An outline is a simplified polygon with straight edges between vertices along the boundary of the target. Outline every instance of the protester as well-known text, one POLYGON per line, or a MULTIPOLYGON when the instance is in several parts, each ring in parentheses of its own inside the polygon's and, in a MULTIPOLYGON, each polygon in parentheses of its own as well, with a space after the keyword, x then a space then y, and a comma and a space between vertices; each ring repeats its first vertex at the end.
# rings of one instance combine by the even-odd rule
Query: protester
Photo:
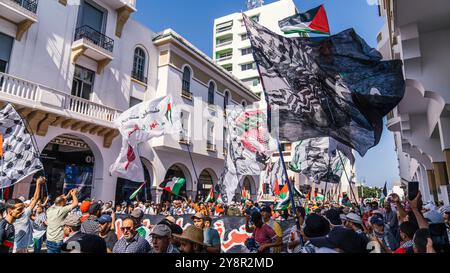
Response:
POLYGON ((153 229, 151 233, 152 239, 152 247, 153 245, 152 253, 179 253, 178 249, 171 243, 172 233, 170 228, 166 225, 162 224, 157 224, 153 229))
POLYGON ((101 215, 102 205, 99 203, 91 203, 90 207, 89 208, 89 216, 82 222, 81 227, 81 232, 85 233, 86 234, 98 235, 99 233, 99 223, 98 219, 101 215))
POLYGON ((14 245, 15 237, 15 233, 14 222, 21 217, 24 213, 25 206, 21 200, 17 199, 11 199, 6 202, 5 207, 6 216, 0 221, 0 253, 7 253, 12 252, 14 245))
POLYGON ((196 213, 195 215, 191 217, 192 220, 195 226, 200 229, 203 230, 204 234, 203 233, 204 241, 204 247, 207 253, 220 253, 221 249, 221 242, 219 234, 216 230, 210 227, 212 220, 208 217, 210 216, 206 216, 201 213, 196 213))
POLYGON ((131 218, 134 219, 135 223, 135 227, 138 234, 143 238, 151 245, 152 244, 150 232, 151 234, 151 232, 149 228, 145 226, 144 222, 143 224, 144 213, 140 208, 136 208, 132 211, 131 216, 131 218))
POLYGON ((399 225, 397 216, 397 212, 394 210, 393 210, 390 202, 385 202, 384 205, 385 212, 384 215, 384 219, 385 223, 389 228, 396 238, 396 239, 399 238, 399 225))
POLYGON ((47 253, 60 253, 63 242, 64 236, 64 220, 71 211, 78 206, 77 189, 73 189, 69 191, 68 196, 72 198, 72 203, 67 206, 67 197, 63 195, 60 196, 55 199, 55 204, 47 210, 47 242, 46 240, 47 253))
POLYGON ((64 220, 64 241, 61 247, 61 253, 106 253, 106 246, 105 241, 100 238, 99 236, 90 234, 82 233, 81 230, 81 221, 79 216, 75 214, 69 214, 64 220))
POLYGON ((47 222, 46 212, 45 208, 49 199, 48 196, 43 204, 38 204, 35 213, 30 217, 33 221, 32 228, 33 226, 33 253, 40 253, 45 236, 47 228, 48 223, 47 222))
POLYGON ((98 222, 100 226, 99 229, 99 237, 103 239, 105 242, 107 250, 108 253, 112 253, 114 246, 117 242, 118 240, 117 236, 114 231, 113 226, 114 228, 114 222, 115 222, 113 217, 107 214, 103 214, 98 218, 98 222))
POLYGON ((344 216, 344 226, 351 229, 356 232, 365 243, 366 244, 366 246, 369 241, 369 239, 364 231, 364 229, 362 225, 363 223, 362 219, 358 214, 354 213, 349 213, 344 216))
POLYGON ((84 222, 90 215, 89 210, 92 204, 93 203, 87 200, 84 200, 81 204, 79 210, 80 210, 82 214, 80 220, 81 218, 81 222, 84 222))
MULTIPOLYGON (((299 229, 296 222, 296 224, 292 226, 290 233, 291 235, 289 239, 288 244, 287 252, 290 253, 299 253, 301 248, 303 244, 304 239, 301 233, 301 228, 299 229)), ((305 221, 306 213, 306 209, 302 207, 298 207, 296 211, 296 218, 295 218, 298 223, 299 227, 302 227, 305 221)))
POLYGON ((113 249, 113 253, 147 253, 151 251, 151 247, 147 240, 146 240, 137 233, 136 228, 136 224, 135 219, 131 218, 127 218, 122 221, 122 225, 121 230, 124 236, 114 245, 113 249))
POLYGON ((382 247, 383 252, 388 252, 395 251, 399 247, 399 243, 396 239, 394 235, 390 230, 388 225, 385 224, 384 220, 382 215, 377 213, 373 215, 370 219, 370 223, 373 230, 372 234, 370 236, 371 240, 379 243, 382 247))
POLYGON ((326 249, 325 253, 364 253, 366 250, 366 244, 356 232, 350 229, 341 226, 337 226, 332 228, 328 235, 320 237, 312 238, 310 240, 311 244, 320 249, 315 253, 322 253, 321 249, 326 249))
POLYGON ((39 177, 36 181, 36 188, 33 196, 31 201, 24 201, 25 208, 21 217, 14 222, 15 234, 13 253, 28 253, 28 247, 33 244, 33 227, 31 219, 31 216, 35 207, 39 200, 42 186, 46 183, 45 177, 39 177))
MULTIPOLYGON (((280 253, 283 243, 282 239, 283 235, 281 227, 277 222, 272 219, 272 210, 269 206, 265 206, 261 209, 261 213, 264 224, 267 224, 275 233, 277 237, 276 240, 275 245, 271 248, 271 252, 276 253, 280 253)), ((257 228, 253 225, 254 226, 249 226, 250 221, 246 221, 246 231, 249 233, 253 232, 257 228)))
POLYGON ((399 227, 400 236, 401 240, 401 246, 393 252, 396 253, 414 253, 413 247, 414 243, 413 238, 414 240, 414 235, 418 229, 418 227, 414 222, 408 221, 404 221, 406 222, 401 223, 399 227))
POLYGON ((306 217, 304 227, 301 231, 301 235, 304 237, 305 245, 300 248, 299 253, 327 253, 328 249, 323 247, 315 246, 310 240, 316 238, 326 236, 330 231, 330 224, 327 219, 320 215, 315 213, 311 213, 306 217))
POLYGON ((188 254, 189 253, 205 253, 204 244, 203 230, 194 226, 195 225, 190 225, 185 229, 181 235, 176 234, 174 236, 180 239, 180 252, 188 254))
POLYGON ((246 222, 246 227, 249 221, 253 222, 255 227, 251 238, 252 240, 247 240, 246 244, 249 249, 257 249, 257 253, 270 253, 272 247, 276 247, 279 246, 279 242, 278 237, 272 228, 268 225, 263 222, 262 216, 259 211, 254 211, 251 216, 251 218, 247 215, 246 222), (253 245, 253 240, 256 244, 257 245, 253 245))

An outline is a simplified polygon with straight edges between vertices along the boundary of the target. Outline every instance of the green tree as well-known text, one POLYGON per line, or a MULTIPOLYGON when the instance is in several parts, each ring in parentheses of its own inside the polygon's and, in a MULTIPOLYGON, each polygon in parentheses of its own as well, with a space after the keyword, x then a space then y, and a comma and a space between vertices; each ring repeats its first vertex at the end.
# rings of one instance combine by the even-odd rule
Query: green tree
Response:
POLYGON ((380 198, 381 196, 382 189, 381 188, 364 186, 360 186, 358 188, 358 192, 361 193, 361 187, 362 187, 363 198, 380 198))

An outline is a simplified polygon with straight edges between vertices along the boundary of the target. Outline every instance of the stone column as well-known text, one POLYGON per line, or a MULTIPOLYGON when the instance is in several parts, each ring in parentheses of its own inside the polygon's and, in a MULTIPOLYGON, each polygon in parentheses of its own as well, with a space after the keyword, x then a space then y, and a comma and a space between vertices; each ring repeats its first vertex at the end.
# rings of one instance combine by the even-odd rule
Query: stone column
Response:
POLYGON ((446 164, 445 162, 433 162, 433 166, 436 184, 437 187, 442 186, 448 185, 448 176, 446 164))
MULTIPOLYGON (((447 149, 443 151, 446 165, 446 170, 447 174, 450 174, 450 149, 447 149)), ((450 180, 449 182, 448 176, 447 178, 446 185, 449 185, 450 180)))
POLYGON ((436 204, 438 201, 438 193, 435 180, 435 175, 433 170, 427 170, 427 172, 428 184, 431 192, 433 196, 433 200, 435 201, 436 204))

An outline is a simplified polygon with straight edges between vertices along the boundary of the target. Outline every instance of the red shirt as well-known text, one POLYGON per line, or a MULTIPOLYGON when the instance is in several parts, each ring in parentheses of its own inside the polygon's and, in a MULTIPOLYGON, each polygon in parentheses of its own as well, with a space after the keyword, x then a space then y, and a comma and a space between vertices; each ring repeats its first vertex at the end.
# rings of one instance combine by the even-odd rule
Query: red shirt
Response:
POLYGON ((264 224, 259 228, 255 226, 255 229, 253 233, 252 238, 254 238, 259 245, 276 242, 277 236, 272 228, 266 224, 264 224))

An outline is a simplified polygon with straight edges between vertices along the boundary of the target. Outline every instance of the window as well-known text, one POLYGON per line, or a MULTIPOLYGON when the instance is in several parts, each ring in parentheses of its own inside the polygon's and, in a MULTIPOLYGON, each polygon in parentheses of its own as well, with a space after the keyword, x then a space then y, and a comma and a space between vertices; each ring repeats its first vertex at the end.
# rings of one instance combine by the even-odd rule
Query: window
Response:
POLYGON ((131 77, 141 82, 147 83, 147 79, 145 76, 146 58, 146 54, 143 48, 137 47, 135 50, 134 55, 133 68, 131 77))
POLYGON ((223 129, 223 153, 226 154, 227 152, 227 129, 225 126, 223 129))
POLYGON ((190 93, 190 89, 191 75, 191 70, 186 66, 183 71, 182 87, 182 91, 185 92, 190 93))
POLYGON ((216 33, 219 33, 227 31, 232 29, 233 25, 233 21, 227 21, 229 22, 222 23, 218 25, 217 25, 216 29, 216 33))
POLYGON ((180 141, 183 142, 189 142, 189 112, 183 111, 183 109, 180 113, 180 117, 182 130, 181 129, 180 136, 180 141))
POLYGON ((245 101, 246 100, 242 101, 241 105, 245 108, 247 106, 247 102, 245 101))
POLYGON ((214 139, 214 123, 212 121, 208 121, 207 136, 207 149, 210 150, 215 150, 214 139))
POLYGON ((217 54, 217 58, 219 61, 223 60, 227 60, 232 58, 233 54, 233 52, 232 51, 228 51, 226 52, 219 53, 217 54))
POLYGON ((253 63, 243 64, 241 66, 241 70, 244 71, 248 70, 252 70, 256 69, 256 64, 255 62, 251 62, 253 63))
POLYGON ((241 40, 243 41, 248 39, 248 37, 247 33, 243 33, 245 34, 241 34, 241 40))
POLYGON ((241 49, 241 55, 243 56, 248 55, 253 53, 251 52, 253 52, 251 47, 247 48, 241 49))
POLYGON ((143 101, 134 97, 130 97, 130 108, 131 108, 136 105, 142 102, 143 101))
POLYGON ((224 94, 224 104, 223 106, 224 112, 226 115, 227 104, 228 106, 229 100, 229 92, 226 91, 224 94))
POLYGON ((260 83, 260 78, 258 77, 253 77, 255 78, 244 79, 243 82, 248 86, 252 86, 254 87, 259 85, 260 83))
POLYGON ((98 32, 104 34, 105 30, 106 16, 107 11, 96 4, 90 1, 84 0, 81 6, 78 21, 78 27, 84 26, 88 26, 98 32))
POLYGON ((6 73, 10 59, 13 43, 13 38, 4 34, 0 33, 0 72, 6 73))
POLYGON ((214 100, 215 90, 216 88, 214 83, 212 82, 210 82, 208 90, 208 104, 212 105, 214 104, 214 100))
POLYGON ((227 65, 222 67, 229 72, 232 72, 233 68, 233 66, 231 65, 227 65))
POLYGON ((72 90, 71 95, 79 97, 88 100, 90 100, 92 95, 95 76, 95 72, 80 66, 76 65, 75 68, 74 78, 73 79, 72 90))
POLYGON ((229 36, 229 37, 218 39, 217 40, 217 46, 223 46, 221 45, 231 44, 233 40, 233 36, 229 36))

